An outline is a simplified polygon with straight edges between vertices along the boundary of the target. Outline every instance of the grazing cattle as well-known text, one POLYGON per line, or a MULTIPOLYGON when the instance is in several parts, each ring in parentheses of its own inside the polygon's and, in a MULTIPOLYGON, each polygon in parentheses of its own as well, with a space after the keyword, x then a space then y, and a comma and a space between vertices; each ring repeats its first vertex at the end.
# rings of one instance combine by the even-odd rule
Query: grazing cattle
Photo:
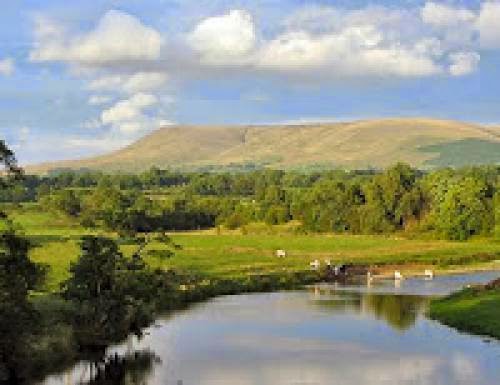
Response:
POLYGON ((281 258, 287 257, 286 256, 286 251, 281 249, 277 250, 276 251, 276 257, 281 258))
POLYGON ((315 260, 311 262, 310 263, 310 267, 315 270, 318 270, 320 266, 320 264, 319 260, 315 259, 317 260, 315 260))
POLYGON ((426 279, 433 279, 434 275, 433 271, 428 269, 427 268, 424 272, 424 275, 426 279))

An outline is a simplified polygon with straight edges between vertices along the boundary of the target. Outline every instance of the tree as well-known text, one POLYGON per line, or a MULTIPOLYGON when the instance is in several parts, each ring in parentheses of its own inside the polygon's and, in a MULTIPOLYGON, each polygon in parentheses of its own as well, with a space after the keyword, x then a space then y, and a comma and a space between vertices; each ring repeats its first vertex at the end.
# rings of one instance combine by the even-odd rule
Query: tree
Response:
POLYGON ((374 176, 369 182, 364 185, 363 191, 366 198, 366 204, 361 210, 360 216, 361 230, 367 233, 377 233, 390 232, 399 229, 403 229, 409 220, 419 216, 423 203, 423 196, 420 194, 416 185, 417 175, 417 171, 404 163, 399 163, 388 169, 382 174, 374 176))
POLYGON ((68 189, 64 189, 55 192, 49 195, 46 195, 41 198, 40 203, 50 209, 62 212, 70 216, 76 217, 80 213, 81 209, 81 204, 80 200, 73 191, 68 189))
POLYGON ((481 178, 463 177, 447 183, 447 188, 443 191, 442 196, 436 197, 437 201, 434 206, 431 215, 434 225, 441 236, 448 239, 459 240, 465 240, 474 235, 490 233, 493 228, 494 220, 493 202, 488 197, 488 186, 481 178))
POLYGON ((37 316, 29 300, 29 291, 33 289, 41 282, 44 275, 44 269, 31 261, 28 256, 29 242, 15 234, 13 230, 7 229, 0 234, 0 383, 4 381, 10 384, 20 380, 22 376, 23 361, 28 353, 27 348, 28 338, 37 324, 36 320, 37 316))
MULTIPOLYGON (((14 384, 20 381, 23 375, 23 361, 27 354, 28 338, 36 324, 36 314, 29 300, 29 291, 34 289, 37 284, 41 282, 44 275, 44 269, 30 260, 28 256, 29 242, 16 234, 5 213, 2 213, 0 233, 0 383, 14 384)), ((16 166, 16 160, 12 151, 8 149, 4 142, 0 140, 0 161, 4 167, 5 176, 0 178, 0 188, 4 189, 15 186, 14 182, 22 177, 22 171, 16 166)))
POLYGON ((101 237, 86 236, 82 239, 81 254, 77 262, 72 264, 70 268, 70 277, 63 285, 63 296, 75 304, 74 325, 78 342, 82 347, 99 348, 124 338, 131 332, 140 333, 141 328, 146 326, 153 320, 158 294, 165 295, 169 292, 168 280, 163 271, 148 269, 140 254, 143 246, 130 258, 126 258, 119 250, 117 245, 113 240, 101 237))

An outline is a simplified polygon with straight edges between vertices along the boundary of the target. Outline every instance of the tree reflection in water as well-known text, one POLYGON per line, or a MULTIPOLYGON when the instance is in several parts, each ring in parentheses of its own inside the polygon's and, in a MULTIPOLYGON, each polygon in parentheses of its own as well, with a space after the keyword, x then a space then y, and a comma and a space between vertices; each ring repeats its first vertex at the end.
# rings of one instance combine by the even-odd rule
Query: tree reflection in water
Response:
POLYGON ((412 327, 415 323, 419 314, 424 312, 429 302, 428 298, 420 296, 408 295, 382 294, 337 291, 330 289, 321 289, 315 288, 315 292, 314 303, 324 308, 328 308, 338 312, 355 312, 374 315, 376 318, 384 321, 396 330, 405 331, 412 327))
POLYGON ((78 385, 143 385, 147 383, 149 378, 153 371, 155 364, 161 363, 160 357, 149 351, 135 351, 137 352, 120 355, 117 353, 110 355, 100 360, 89 364, 89 374, 90 380, 80 381, 78 385))

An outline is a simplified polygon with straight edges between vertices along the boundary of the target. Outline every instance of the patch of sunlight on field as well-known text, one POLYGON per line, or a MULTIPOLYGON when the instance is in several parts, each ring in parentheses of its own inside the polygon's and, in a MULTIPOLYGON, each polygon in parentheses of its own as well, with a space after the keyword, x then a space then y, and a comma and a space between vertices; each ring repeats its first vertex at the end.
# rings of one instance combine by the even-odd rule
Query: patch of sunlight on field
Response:
POLYGON ((76 260, 79 254, 79 245, 77 241, 69 241, 61 242, 45 242, 41 245, 33 248, 30 253, 30 256, 33 261, 44 264, 49 267, 44 289, 50 291, 57 291, 59 288, 61 283, 69 277, 69 271, 70 263, 76 260))

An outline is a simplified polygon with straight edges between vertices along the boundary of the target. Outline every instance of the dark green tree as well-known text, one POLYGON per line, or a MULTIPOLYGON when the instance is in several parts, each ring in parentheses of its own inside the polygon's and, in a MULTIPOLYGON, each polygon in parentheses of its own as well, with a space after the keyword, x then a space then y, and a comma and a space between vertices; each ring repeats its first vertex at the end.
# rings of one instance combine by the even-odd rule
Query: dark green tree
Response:
POLYGON ((141 256, 142 246, 132 257, 128 258, 123 255, 114 241, 106 238, 89 236, 82 239, 80 259, 70 267, 70 277, 63 285, 63 296, 74 303, 75 308, 74 325, 78 342, 81 346, 92 348, 101 347, 124 338, 130 333, 140 333, 141 328, 147 326, 153 319, 158 298, 167 295, 169 290, 168 281, 163 271, 148 269, 141 256))
MULTIPOLYGON (((29 242, 16 234, 5 213, 2 213, 2 218, 0 222, 0 383, 11 384, 20 383, 23 379, 23 362, 29 353, 27 348, 29 338, 35 328, 37 316, 29 300, 29 292, 41 282, 44 275, 44 269, 30 260, 28 256, 29 242)), ((16 166, 16 160, 12 151, 8 149, 4 142, 0 140, 0 161, 4 167, 4 175, 0 179, 0 188, 4 189, 14 186, 17 180, 22 177, 22 171, 16 166)))
POLYGON ((23 238, 16 235, 13 230, 4 229, 0 235, 0 383, 14 384, 23 380, 23 362, 28 356, 28 340, 36 327, 37 315, 29 300, 29 292, 41 282, 44 275, 44 270, 41 266, 31 262, 28 256, 29 242, 23 238))

